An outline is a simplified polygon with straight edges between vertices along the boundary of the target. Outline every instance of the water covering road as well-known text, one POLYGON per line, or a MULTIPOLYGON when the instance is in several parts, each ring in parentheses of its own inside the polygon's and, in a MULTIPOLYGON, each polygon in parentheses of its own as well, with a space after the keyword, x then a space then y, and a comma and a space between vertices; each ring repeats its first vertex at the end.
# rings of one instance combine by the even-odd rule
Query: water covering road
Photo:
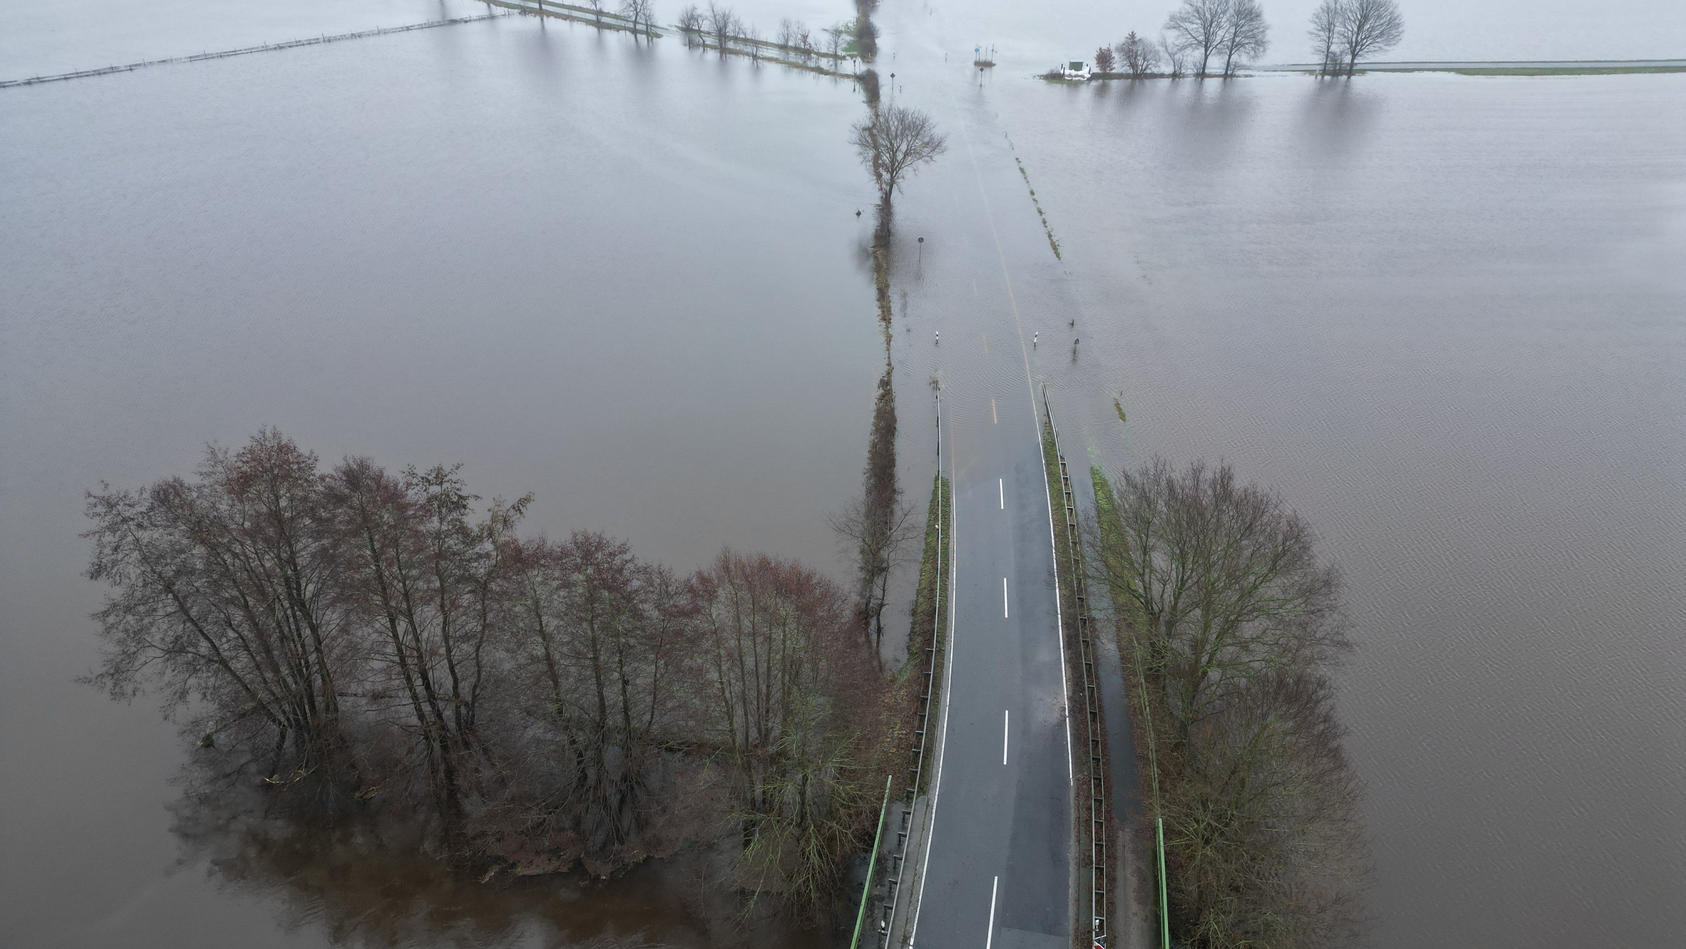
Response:
POLYGON ((928 368, 942 386, 954 486, 955 584, 946 701, 928 859, 918 883, 919 905, 910 933, 917 947, 1053 947, 1070 945, 1073 920, 1073 826, 1070 743, 1049 503, 1041 450, 1035 380, 1078 359, 1079 315, 1007 143, 941 9, 881 10, 884 45, 877 64, 887 102, 925 109, 949 138, 942 161, 912 179, 897 206, 896 286, 906 290, 897 326, 900 365, 928 368))

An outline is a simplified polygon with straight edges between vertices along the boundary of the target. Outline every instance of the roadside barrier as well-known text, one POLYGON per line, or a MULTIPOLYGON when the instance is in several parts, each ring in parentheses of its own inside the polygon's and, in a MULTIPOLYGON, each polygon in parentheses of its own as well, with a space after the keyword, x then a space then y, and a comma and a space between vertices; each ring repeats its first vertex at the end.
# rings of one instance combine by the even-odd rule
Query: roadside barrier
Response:
POLYGON ((1075 501, 1066 462, 1059 446, 1059 435, 1044 385, 1042 391, 1044 409, 1053 439, 1060 478, 1079 641, 1089 751, 1091 899, 1091 943, 1097 947, 1104 946, 1107 931, 1106 792, 1105 752, 1095 668, 1095 655, 1092 641, 1075 501))

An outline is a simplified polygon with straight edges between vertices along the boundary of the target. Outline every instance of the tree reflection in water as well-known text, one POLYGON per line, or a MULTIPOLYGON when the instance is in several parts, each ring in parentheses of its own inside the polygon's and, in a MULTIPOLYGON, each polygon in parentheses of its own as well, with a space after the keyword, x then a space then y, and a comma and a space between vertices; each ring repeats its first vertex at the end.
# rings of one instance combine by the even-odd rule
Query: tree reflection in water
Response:
POLYGON ((740 928, 730 899, 709 905, 697 895, 711 891, 705 859, 681 857, 633 870, 608 882, 580 874, 471 880, 424 854, 424 841, 361 818, 325 825, 273 813, 264 791, 232 786, 205 757, 182 769, 183 794, 171 805, 172 829, 182 844, 179 869, 202 863, 227 890, 273 902, 283 931, 319 930, 325 945, 378 949, 421 947, 436 949, 513 949, 517 947, 567 947, 571 949, 676 949, 761 942, 774 934, 740 928))

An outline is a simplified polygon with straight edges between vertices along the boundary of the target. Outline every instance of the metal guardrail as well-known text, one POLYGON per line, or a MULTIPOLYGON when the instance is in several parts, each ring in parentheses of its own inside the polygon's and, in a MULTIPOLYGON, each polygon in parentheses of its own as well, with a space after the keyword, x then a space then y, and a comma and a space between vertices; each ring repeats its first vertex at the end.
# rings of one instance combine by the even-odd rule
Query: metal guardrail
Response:
POLYGON ((887 775, 885 791, 872 849, 870 854, 868 867, 850 945, 851 949, 858 949, 867 904, 875 873, 878 852, 881 841, 885 815, 888 805, 890 792, 892 788, 893 775, 887 775))
POLYGON ((1053 438, 1061 485, 1080 651, 1089 753, 1091 872, 1091 943, 1097 947, 1104 946, 1107 933, 1106 788, 1105 748, 1101 735, 1101 712, 1095 672, 1095 659, 1082 563, 1075 500, 1065 459, 1059 445, 1059 435, 1044 385, 1042 391, 1044 409, 1053 438))
POLYGON ((944 509, 952 510, 949 495, 953 488, 942 484, 941 398, 936 394, 936 451, 939 498, 937 528, 937 562, 935 571, 933 628, 931 638, 925 647, 926 667, 922 674, 922 690, 916 721, 916 733, 920 739, 909 769, 910 777, 898 823, 896 852, 892 854, 888 878, 888 892, 883 902, 879 928, 879 949, 887 949, 899 900, 901 877, 907 865, 906 856, 911 836, 914 807, 923 777, 923 765, 926 758, 930 704, 935 691, 937 657, 942 625, 942 598, 948 561, 944 539, 944 509))

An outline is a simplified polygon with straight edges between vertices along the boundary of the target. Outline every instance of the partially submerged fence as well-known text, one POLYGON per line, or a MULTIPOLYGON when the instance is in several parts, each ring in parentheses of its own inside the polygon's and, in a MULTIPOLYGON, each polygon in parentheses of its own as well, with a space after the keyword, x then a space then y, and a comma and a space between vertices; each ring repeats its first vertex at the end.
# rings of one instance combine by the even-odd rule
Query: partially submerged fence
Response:
POLYGON ((551 0, 482 0, 484 2, 524 13, 590 24, 600 28, 638 33, 646 33, 653 37, 663 36, 652 22, 634 19, 621 13, 551 0))
POLYGON ((348 33, 312 37, 227 50, 214 51, 62 73, 11 80, 0 80, 0 88, 29 85, 106 75, 153 66, 204 61, 264 52, 270 52, 378 36, 468 23, 506 15, 501 13, 490 13, 473 16, 431 21, 394 27, 385 27, 348 33))
POLYGON ((1094 645, 1092 639, 1075 499, 1065 459, 1059 445, 1059 436, 1044 385, 1042 393, 1046 418, 1053 439, 1063 501, 1068 561, 1070 565, 1083 688, 1089 767, 1089 823, 1091 894, 1090 913, 1093 945, 1104 946, 1107 930, 1107 821, 1106 769, 1101 706, 1097 687, 1094 645))

